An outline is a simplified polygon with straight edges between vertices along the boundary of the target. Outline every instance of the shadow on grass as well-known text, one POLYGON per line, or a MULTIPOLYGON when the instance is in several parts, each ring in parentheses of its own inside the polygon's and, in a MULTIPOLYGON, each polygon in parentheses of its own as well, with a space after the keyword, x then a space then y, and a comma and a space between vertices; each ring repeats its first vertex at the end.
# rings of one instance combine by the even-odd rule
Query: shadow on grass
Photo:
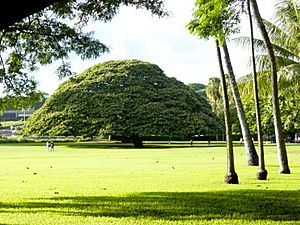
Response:
MULTIPOLYGON (((156 142, 158 143, 150 143, 144 144, 144 148, 142 149, 161 149, 182 148, 198 148, 219 147, 224 147, 227 146, 223 143, 217 143, 211 144, 203 143, 199 143, 192 145, 189 144, 184 142, 178 142, 170 144, 156 142)), ((108 149, 135 149, 132 143, 68 143, 66 144, 61 144, 71 148, 83 148, 90 149, 88 148, 108 149)))
POLYGON ((33 199, 32 201, 13 204, 6 204, 2 203, 0 212, 33 213, 42 212, 55 213, 64 215, 88 217, 112 217, 116 218, 127 217, 146 217, 151 219, 172 220, 205 220, 220 219, 263 220, 286 221, 300 221, 300 190, 296 191, 245 190, 238 190, 236 191, 208 192, 155 192, 140 193, 123 196, 97 196, 75 197, 58 197, 38 199, 33 199))

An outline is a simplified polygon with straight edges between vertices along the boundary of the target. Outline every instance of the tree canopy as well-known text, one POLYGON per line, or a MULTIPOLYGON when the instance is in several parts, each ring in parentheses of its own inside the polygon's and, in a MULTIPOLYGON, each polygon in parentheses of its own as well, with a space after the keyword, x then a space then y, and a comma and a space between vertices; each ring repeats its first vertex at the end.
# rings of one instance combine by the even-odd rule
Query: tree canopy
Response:
POLYGON ((216 117, 212 112, 211 108, 207 100, 202 97, 189 87, 174 78, 167 77, 161 69, 156 65, 149 63, 136 60, 122 60, 118 61, 111 61, 95 65, 81 74, 76 76, 61 84, 57 90, 46 102, 43 107, 34 113, 27 122, 23 131, 24 134, 33 135, 94 135, 109 134, 117 136, 128 137, 133 140, 136 137, 141 137, 151 135, 182 135, 203 134, 216 130, 218 126, 216 117))
POLYGON ((239 30, 238 24, 240 23, 240 12, 242 12, 244 8, 244 4, 245 0, 196 0, 194 9, 193 14, 193 19, 187 24, 187 28, 192 34, 205 39, 212 37, 219 41, 220 45, 223 45, 224 41, 230 34, 238 32, 239 30))
MULTIPOLYGON (((36 81, 31 75, 33 71, 37 70, 40 65, 45 65, 53 63, 55 61, 60 60, 62 64, 58 67, 57 72, 60 77, 72 76, 71 67, 69 60, 69 54, 75 54, 84 59, 95 58, 110 50, 104 43, 94 38, 93 32, 86 31, 86 26, 89 21, 109 21, 117 14, 120 7, 126 5, 150 10, 154 15, 163 16, 167 14, 164 9, 162 0, 121 0, 117 1, 113 0, 61 0, 52 5, 53 1, 48 1, 50 6, 40 11, 34 10, 32 14, 20 21, 7 26, 0 30, 0 82, 2 83, 5 94, 13 96, 30 95, 36 87, 36 81)), ((46 5, 41 4, 41 9, 46 5)), ((28 4, 29 8, 34 6, 28 4)))

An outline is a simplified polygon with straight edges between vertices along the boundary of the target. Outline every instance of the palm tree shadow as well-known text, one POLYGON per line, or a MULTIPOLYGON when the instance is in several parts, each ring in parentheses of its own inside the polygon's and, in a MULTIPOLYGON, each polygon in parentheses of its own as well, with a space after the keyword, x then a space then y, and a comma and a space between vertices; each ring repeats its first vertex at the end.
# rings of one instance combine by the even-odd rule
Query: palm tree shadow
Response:
POLYGON ((153 192, 139 193, 123 196, 88 196, 60 197, 33 199, 29 202, 13 204, 1 204, 1 211, 21 213, 22 211, 27 213, 34 212, 51 212, 65 215, 89 217, 112 217, 116 218, 127 217, 135 217, 133 218, 145 217, 162 220, 187 220, 191 219, 196 220, 229 219, 258 220, 289 221, 300 221, 300 191, 280 191, 258 190, 238 190, 236 191, 208 192, 153 192))

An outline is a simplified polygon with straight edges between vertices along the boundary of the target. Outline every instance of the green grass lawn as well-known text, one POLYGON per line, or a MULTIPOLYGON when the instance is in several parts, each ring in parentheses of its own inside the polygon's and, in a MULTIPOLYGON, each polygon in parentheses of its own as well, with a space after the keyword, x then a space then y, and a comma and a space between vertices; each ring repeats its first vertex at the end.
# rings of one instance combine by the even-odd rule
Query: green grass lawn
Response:
POLYGON ((215 224, 300 224, 300 145, 287 145, 291 175, 278 175, 278 170, 275 145, 269 145, 265 147, 266 168, 269 173, 267 181, 256 181, 256 167, 247 167, 244 148, 237 143, 235 149, 236 171, 239 177, 240 185, 234 185, 224 184, 224 176, 226 172, 226 149, 224 145, 213 143, 209 146, 203 143, 198 143, 192 146, 182 144, 160 145, 150 144, 144 149, 133 149, 127 145, 117 144, 113 145, 101 144, 69 143, 71 144, 57 144, 54 152, 46 152, 43 144, 0 144, 0 224, 69 224, 215 224))

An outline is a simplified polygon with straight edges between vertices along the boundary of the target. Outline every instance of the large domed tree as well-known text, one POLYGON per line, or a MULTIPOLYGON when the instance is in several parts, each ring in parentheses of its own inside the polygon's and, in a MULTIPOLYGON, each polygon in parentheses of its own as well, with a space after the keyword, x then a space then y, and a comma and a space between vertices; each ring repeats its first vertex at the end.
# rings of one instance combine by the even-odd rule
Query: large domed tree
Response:
POLYGON ((102 134, 110 134, 116 136, 129 138, 133 142, 135 147, 142 147, 142 137, 150 135, 189 135, 209 132, 216 129, 218 125, 215 117, 208 102, 189 87, 174 78, 167 77, 161 69, 156 65, 136 60, 120 60, 107 62, 96 65, 76 76, 61 84, 54 94, 45 102, 44 106, 34 113, 27 122, 22 133, 30 135, 86 135, 90 136, 102 134))

